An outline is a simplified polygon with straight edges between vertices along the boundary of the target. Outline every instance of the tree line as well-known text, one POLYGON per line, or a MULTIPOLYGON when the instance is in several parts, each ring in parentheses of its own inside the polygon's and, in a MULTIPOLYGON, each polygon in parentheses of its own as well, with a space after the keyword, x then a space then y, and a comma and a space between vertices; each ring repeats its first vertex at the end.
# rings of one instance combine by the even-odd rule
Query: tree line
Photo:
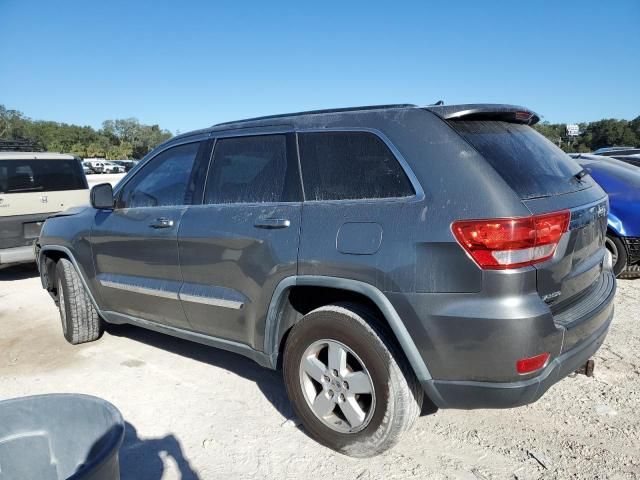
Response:
MULTIPOLYGON (((48 151, 68 153, 82 157, 104 157, 108 159, 139 159, 155 147, 172 136, 171 132, 156 125, 144 125, 134 118, 103 121, 101 129, 97 130, 89 126, 80 126, 51 121, 33 120, 16 110, 10 110, 0 104, 0 140, 25 140, 33 143, 48 151)), ((631 121, 614 119, 607 119, 579 124, 580 134, 570 138, 566 133, 566 125, 543 122, 536 124, 534 128, 566 152, 587 152, 608 146, 640 146, 640 115, 631 121)))
POLYGON ((566 152, 575 152, 586 153, 602 147, 615 146, 629 146, 636 147, 640 146, 640 115, 632 120, 605 119, 586 123, 579 123, 579 136, 569 137, 566 132, 566 124, 554 124, 547 122, 537 123, 534 128, 566 152))
POLYGON ((89 126, 81 126, 51 121, 33 120, 16 110, 11 110, 0 104, 0 140, 17 141, 26 141, 44 150, 72 154, 83 158, 92 157, 103 157, 107 159, 140 159, 159 144, 172 137, 172 133, 156 125, 144 125, 134 118, 111 120, 103 121, 101 129, 95 129, 89 126))

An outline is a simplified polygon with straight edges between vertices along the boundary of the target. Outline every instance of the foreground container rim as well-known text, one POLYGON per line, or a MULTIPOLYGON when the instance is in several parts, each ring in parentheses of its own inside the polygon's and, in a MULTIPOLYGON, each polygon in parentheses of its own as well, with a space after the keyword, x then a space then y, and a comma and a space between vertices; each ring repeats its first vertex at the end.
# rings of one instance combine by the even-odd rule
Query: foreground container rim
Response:
MULTIPOLYGON (((124 439, 125 431, 125 423, 121 412, 112 404, 106 400, 92 395, 71 393, 54 393, 29 396, 0 400, 0 413, 6 407, 17 406, 21 404, 36 404, 53 400, 71 400, 94 405, 103 411, 109 418, 111 425, 101 438, 87 438, 88 442, 95 444, 99 443, 100 447, 96 451, 91 450, 91 455, 84 460, 76 471, 63 478, 67 480, 89 479, 94 478, 93 473, 101 470, 103 465, 111 461, 118 462, 118 453, 124 439)), ((119 479, 119 468, 116 467, 116 471, 119 479)), ((95 478, 103 478, 99 473, 95 478)))

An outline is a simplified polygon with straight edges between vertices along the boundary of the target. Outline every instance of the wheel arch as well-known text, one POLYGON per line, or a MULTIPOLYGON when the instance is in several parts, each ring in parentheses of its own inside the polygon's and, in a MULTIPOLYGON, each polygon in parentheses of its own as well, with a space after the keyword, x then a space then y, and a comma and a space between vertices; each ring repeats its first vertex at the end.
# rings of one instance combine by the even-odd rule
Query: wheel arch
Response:
POLYGON ((69 260, 78 274, 85 289, 90 298, 92 303, 99 313, 100 309, 96 301, 92 291, 89 287, 82 268, 78 263, 73 253, 68 247, 57 245, 46 245, 41 247, 38 254, 37 263, 40 273, 41 280, 43 288, 48 290, 53 296, 52 289, 55 289, 54 277, 55 273, 55 266, 62 257, 69 260))
POLYGON ((271 367, 276 368, 278 364, 281 351, 280 347, 291 329, 301 317, 293 318, 288 308, 289 292, 298 287, 311 287, 331 289, 357 295, 367 300, 379 310, 409 362, 418 380, 423 384, 430 382, 432 378, 426 365, 404 324, 389 300, 379 289, 367 283, 355 280, 334 277, 305 275, 288 277, 282 280, 275 289, 268 310, 265 325, 264 350, 271 360, 271 367))
POLYGON ((625 230, 623 222, 617 216, 610 212, 608 216, 607 227, 607 231, 619 237, 625 236, 625 230))

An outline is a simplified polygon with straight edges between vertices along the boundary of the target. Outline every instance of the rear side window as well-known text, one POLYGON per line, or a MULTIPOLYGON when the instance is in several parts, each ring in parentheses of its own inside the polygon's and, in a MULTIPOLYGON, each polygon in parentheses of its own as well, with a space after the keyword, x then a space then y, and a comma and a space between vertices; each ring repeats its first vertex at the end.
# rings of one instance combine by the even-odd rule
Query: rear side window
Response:
POLYGON ((384 142, 376 135, 366 132, 316 132, 299 134, 300 157, 306 200, 341 200, 394 198, 412 196, 415 192, 402 167, 384 142))
POLYGON ((207 180, 204 200, 204 204, 247 203, 279 202, 300 201, 299 175, 297 169, 297 162, 295 158, 289 159, 287 155, 287 135, 277 134, 219 139, 215 144, 213 157, 207 180))
POLYGON ((153 158, 123 187, 118 203, 118 208, 132 208, 187 205, 192 204, 192 196, 194 189, 194 183, 191 174, 200 145, 199 141, 167 149, 153 158))
POLYGON ((86 178, 79 161, 75 160, 0 160, 0 194, 54 191, 81 190, 87 188, 86 178))
POLYGON ((580 182, 573 177, 582 169, 560 149, 529 126, 499 121, 476 121, 454 121, 450 122, 454 129, 464 137, 487 161, 522 199, 528 199, 572 192, 590 187, 593 183, 589 177, 584 177, 580 182))

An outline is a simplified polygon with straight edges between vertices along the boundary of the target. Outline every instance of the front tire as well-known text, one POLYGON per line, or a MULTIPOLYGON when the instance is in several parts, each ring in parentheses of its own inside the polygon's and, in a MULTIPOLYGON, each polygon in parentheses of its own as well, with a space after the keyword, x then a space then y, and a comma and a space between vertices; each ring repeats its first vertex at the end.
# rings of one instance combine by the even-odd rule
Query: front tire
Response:
POLYGON ((102 333, 102 327, 101 320, 89 296, 85 290, 80 277, 73 265, 68 259, 61 258, 56 265, 56 283, 58 298, 58 303, 64 338, 71 344, 79 344, 93 341, 99 338, 102 333))
POLYGON ((352 457, 370 457, 385 451, 397 443, 403 433, 410 428, 420 413, 423 397, 423 391, 410 366, 395 343, 392 332, 371 312, 361 306, 350 304, 338 304, 321 307, 307 314, 292 330, 287 340, 284 355, 284 376, 286 388, 294 409, 310 436, 327 447, 352 457))

